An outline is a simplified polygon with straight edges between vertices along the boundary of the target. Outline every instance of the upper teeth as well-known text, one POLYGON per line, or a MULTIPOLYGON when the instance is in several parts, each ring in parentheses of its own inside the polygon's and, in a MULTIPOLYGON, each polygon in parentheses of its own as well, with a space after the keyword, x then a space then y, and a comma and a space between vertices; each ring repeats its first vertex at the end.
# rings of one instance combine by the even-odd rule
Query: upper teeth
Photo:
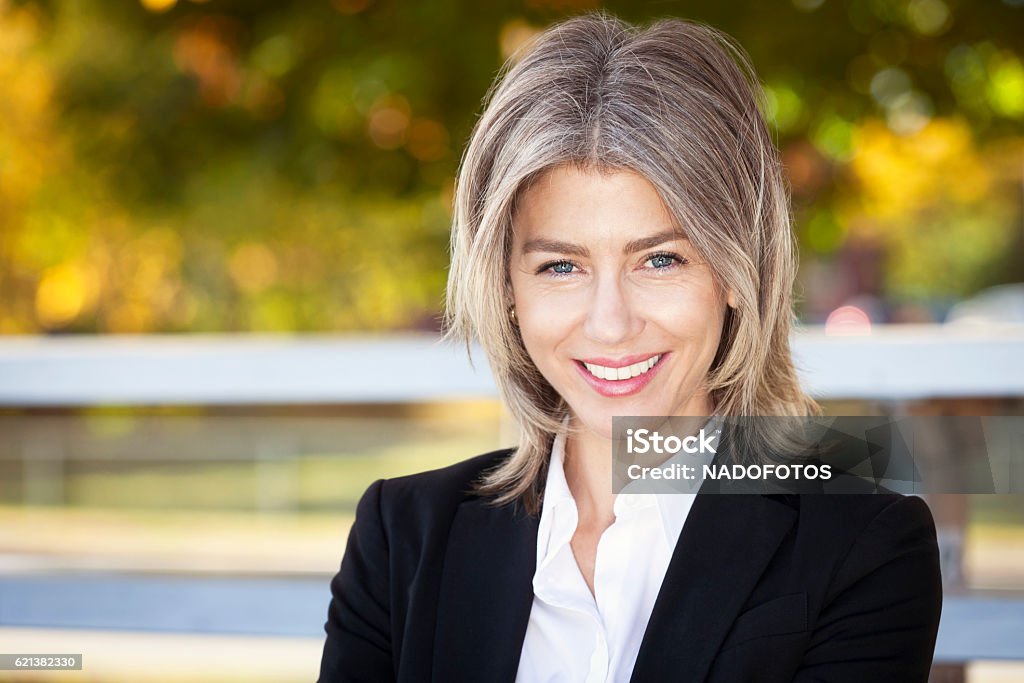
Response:
POLYGON ((616 381, 629 379, 645 373, 658 362, 661 356, 657 355, 648 360, 618 368, 611 368, 590 363, 583 363, 588 371, 595 376, 602 379, 616 381))

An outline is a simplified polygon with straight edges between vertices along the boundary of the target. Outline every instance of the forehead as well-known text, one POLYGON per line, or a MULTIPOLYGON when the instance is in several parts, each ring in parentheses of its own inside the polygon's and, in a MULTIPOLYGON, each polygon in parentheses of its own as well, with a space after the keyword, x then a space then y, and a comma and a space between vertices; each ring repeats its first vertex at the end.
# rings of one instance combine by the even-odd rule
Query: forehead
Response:
POLYGON ((683 238, 682 232, 653 185, 642 175, 631 170, 600 171, 565 165, 556 167, 545 172, 527 187, 519 197, 513 221, 514 238, 518 242, 538 236, 628 240, 653 233, 676 232, 683 238))

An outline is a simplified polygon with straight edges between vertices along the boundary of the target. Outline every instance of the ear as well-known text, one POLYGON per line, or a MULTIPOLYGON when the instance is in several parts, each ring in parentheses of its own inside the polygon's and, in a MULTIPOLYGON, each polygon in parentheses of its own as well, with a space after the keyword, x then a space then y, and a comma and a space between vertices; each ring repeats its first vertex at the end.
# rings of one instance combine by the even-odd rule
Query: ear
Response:
POLYGON ((727 296, 727 303, 730 308, 737 309, 737 302, 735 292, 729 289, 727 296))

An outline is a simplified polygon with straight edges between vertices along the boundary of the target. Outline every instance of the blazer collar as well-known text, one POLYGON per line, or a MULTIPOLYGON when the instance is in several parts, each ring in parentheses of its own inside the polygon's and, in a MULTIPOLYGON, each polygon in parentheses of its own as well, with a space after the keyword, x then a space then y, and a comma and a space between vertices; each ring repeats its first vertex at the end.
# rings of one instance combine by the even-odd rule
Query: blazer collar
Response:
MULTIPOLYGON (((700 681, 705 678, 718 648, 761 574, 796 519, 796 511, 779 496, 721 494, 698 494, 680 534, 638 653, 631 681, 670 680, 700 681)), ((481 497, 464 499, 457 510, 449 537, 440 584, 434 650, 433 681, 514 681, 533 601, 532 582, 535 569, 538 521, 515 506, 490 507, 481 497)))
POLYGON ((449 536, 440 585, 432 680, 445 682, 514 681, 533 601, 532 579, 535 570, 538 518, 526 515, 519 506, 509 505, 498 507, 487 505, 483 498, 474 497, 463 500, 456 513, 449 536))
POLYGON ((703 681, 719 647, 762 573, 796 519, 796 511, 779 496, 726 494, 698 494, 678 540, 650 618, 630 680, 635 682, 661 680, 703 681))

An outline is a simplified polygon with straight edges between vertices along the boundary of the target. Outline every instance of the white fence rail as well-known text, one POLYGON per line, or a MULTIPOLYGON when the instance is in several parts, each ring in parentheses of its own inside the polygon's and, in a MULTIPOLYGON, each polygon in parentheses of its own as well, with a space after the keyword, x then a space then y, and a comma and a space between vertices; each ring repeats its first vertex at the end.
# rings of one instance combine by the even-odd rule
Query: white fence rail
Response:
MULTIPOLYGON (((437 336, 429 334, 361 335, 232 335, 0 337, 0 406, 154 405, 231 405, 417 402, 496 396, 496 390, 482 349, 474 347, 472 368, 463 347, 440 343, 437 336)), ((897 325, 875 327, 868 336, 828 336, 821 327, 805 327, 792 335, 793 354, 806 389, 816 398, 897 400, 978 396, 1024 396, 1024 326, 897 325)))

